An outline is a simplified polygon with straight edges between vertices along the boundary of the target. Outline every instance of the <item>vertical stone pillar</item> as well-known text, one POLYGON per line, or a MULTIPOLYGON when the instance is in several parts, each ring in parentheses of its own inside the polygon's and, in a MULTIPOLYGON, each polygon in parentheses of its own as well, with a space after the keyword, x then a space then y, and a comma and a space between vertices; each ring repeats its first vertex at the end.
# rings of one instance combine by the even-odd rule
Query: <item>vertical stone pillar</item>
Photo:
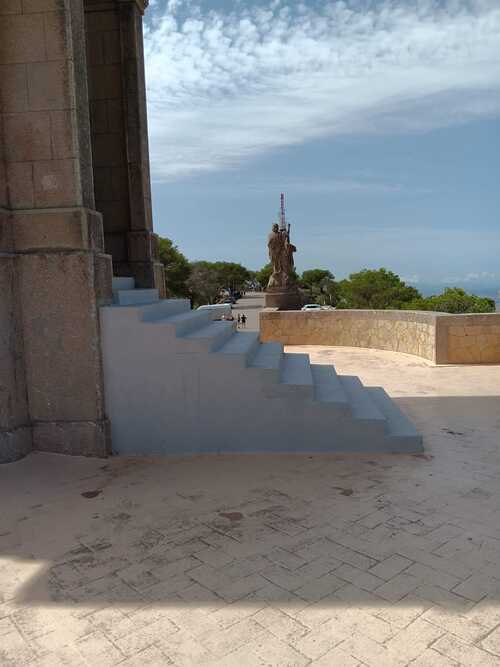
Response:
POLYGON ((133 276, 138 287, 157 287, 165 297, 164 270, 158 259, 157 240, 153 232, 152 222, 143 44, 142 19, 147 0, 85 0, 92 142, 93 146, 96 208, 103 213, 106 249, 113 257, 114 275, 133 276))
MULTIPOLYGON (((16 77, 16 69, 0 68, 4 75, 0 80, 0 463, 13 461, 27 454, 32 449, 32 436, 27 397, 24 370, 22 327, 20 304, 17 297, 18 283, 17 267, 13 250, 13 241, 8 206, 7 179, 5 157, 5 143, 3 135, 4 113, 8 111, 10 105, 15 105, 15 97, 8 101, 6 97, 7 90, 13 87, 16 77)), ((0 6, 0 24, 4 16, 0 6)))
POLYGON ((0 430, 7 424, 31 427, 33 449, 88 455, 105 455, 109 450, 109 431, 105 416, 99 331, 98 306, 111 298, 111 258, 105 255, 101 215, 95 212, 88 111, 83 12, 81 0, 9 0, 0 4, 0 106, 2 117, 4 190, 0 234, 0 243, 8 288, 0 294, 0 313, 16 343, 1 337, 0 365, 16 375, 7 396, 2 395, 0 430))

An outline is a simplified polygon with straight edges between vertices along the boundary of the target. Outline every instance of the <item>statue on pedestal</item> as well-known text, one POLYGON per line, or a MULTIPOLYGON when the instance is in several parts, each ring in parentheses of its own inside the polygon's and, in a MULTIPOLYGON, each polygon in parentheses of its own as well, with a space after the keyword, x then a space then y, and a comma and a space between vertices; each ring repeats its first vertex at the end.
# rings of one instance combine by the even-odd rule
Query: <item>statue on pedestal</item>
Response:
POLYGON ((290 242, 289 233, 289 229, 280 229, 279 224, 275 223, 268 238, 269 258, 271 262, 273 270, 268 283, 268 288, 277 288, 280 290, 287 290, 295 285, 293 276, 294 270, 294 264, 293 253, 296 252, 296 247, 290 242))
POLYGON ((281 198, 280 222, 273 225, 272 230, 268 237, 268 247, 269 257, 272 267, 272 273, 268 282, 265 299, 266 307, 276 307, 280 309, 294 309, 300 307, 300 295, 295 281, 294 260, 293 256, 297 248, 290 242, 290 225, 286 224, 284 201, 284 197, 282 193, 281 198))

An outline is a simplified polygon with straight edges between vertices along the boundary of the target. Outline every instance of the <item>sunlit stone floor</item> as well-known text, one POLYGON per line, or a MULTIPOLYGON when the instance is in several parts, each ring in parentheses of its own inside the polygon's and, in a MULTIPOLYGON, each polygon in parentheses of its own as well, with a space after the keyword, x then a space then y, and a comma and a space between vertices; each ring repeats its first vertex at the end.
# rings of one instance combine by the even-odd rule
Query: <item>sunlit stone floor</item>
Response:
POLYGON ((434 368, 420 359, 395 353, 333 348, 307 348, 316 361, 334 361, 340 373, 359 374, 366 384, 383 385, 424 433, 425 454, 416 456, 228 456, 185 459, 129 459, 89 460, 39 454, 0 468, 0 665, 224 665, 405 666, 500 665, 500 366, 434 368))

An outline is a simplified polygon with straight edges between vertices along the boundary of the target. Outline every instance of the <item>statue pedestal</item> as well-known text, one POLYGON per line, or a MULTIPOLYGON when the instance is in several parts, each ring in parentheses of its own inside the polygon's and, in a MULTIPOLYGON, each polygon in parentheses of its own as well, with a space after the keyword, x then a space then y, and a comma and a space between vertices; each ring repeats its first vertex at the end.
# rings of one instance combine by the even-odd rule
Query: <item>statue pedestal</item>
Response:
POLYGON ((302 304, 301 296, 297 288, 285 289, 279 289, 268 288, 265 293, 265 308, 277 308, 281 310, 297 310, 301 308, 302 304))

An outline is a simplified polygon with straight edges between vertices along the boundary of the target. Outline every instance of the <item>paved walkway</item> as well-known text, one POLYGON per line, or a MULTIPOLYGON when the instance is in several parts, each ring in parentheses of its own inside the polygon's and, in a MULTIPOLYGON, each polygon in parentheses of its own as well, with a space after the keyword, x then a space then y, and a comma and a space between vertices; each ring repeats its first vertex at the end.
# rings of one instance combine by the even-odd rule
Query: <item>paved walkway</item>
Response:
POLYGON ((259 318, 260 312, 264 306, 264 292, 255 293, 248 293, 243 297, 233 306, 233 314, 236 319, 239 313, 240 314, 244 313, 247 317, 245 330, 255 331, 259 331, 259 318))
POLYGON ((81 665, 274 666, 415 667, 500 666, 500 422, 499 418, 500 366, 432 368, 420 359, 388 352, 315 348, 310 350, 317 361, 334 359, 340 372, 359 373, 365 380, 384 385, 418 424, 425 436, 425 454, 414 456, 218 456, 187 459, 131 459, 87 460, 39 453, 0 469, 0 665, 81 665))

